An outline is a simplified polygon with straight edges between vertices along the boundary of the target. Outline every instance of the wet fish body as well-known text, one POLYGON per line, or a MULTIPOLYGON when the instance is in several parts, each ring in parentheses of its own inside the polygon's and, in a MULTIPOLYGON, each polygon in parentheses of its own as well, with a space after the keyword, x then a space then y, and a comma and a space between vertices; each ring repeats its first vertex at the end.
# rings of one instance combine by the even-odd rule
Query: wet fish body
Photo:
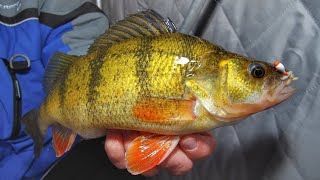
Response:
MULTIPOLYGON (((99 128, 105 129, 110 128, 127 129, 160 133, 163 134, 174 134, 189 133, 180 125, 187 125, 177 117, 176 121, 173 117, 181 115, 177 111, 175 115, 167 115, 173 120, 167 121, 163 120, 167 107, 159 107, 158 111, 164 111, 158 113, 152 112, 152 119, 139 116, 138 105, 143 106, 164 106, 170 104, 177 108, 184 101, 191 106, 194 101, 189 93, 185 84, 187 78, 194 75, 196 69, 200 67, 202 62, 197 60, 206 53, 216 53, 223 57, 222 49, 198 38, 177 33, 166 34, 155 37, 146 37, 131 39, 127 41, 119 43, 113 46, 104 53, 97 52, 92 55, 80 57, 76 62, 70 65, 63 78, 59 79, 41 107, 40 116, 44 119, 54 119, 63 125, 81 131, 82 129, 99 128), (170 44, 170 46, 163 46, 166 44, 170 44)), ((148 108, 151 112, 156 109, 148 108)), ((194 123, 192 118, 189 123, 194 123)), ((189 131, 198 131, 190 129, 189 131)))
POLYGON ((71 56, 57 52, 49 62, 44 80, 44 86, 48 95, 39 108, 26 114, 23 120, 27 131, 35 141, 35 153, 39 155, 46 130, 50 125, 54 125, 53 142, 58 157, 69 150, 77 134, 85 138, 94 138, 103 136, 106 129, 126 129, 158 134, 154 135, 147 134, 143 135, 132 142, 126 156, 128 170, 133 174, 140 174, 154 166, 138 166, 152 161, 155 166, 172 151, 179 141, 179 135, 205 131, 231 123, 281 102, 293 94, 294 90, 289 84, 295 78, 292 73, 281 74, 270 64, 252 59, 227 51, 220 47, 200 38, 179 33, 173 31, 172 26, 155 12, 149 10, 129 17, 112 26, 105 34, 98 38, 90 48, 87 55, 81 56, 71 56), (148 151, 139 149, 139 147, 148 147, 148 151))

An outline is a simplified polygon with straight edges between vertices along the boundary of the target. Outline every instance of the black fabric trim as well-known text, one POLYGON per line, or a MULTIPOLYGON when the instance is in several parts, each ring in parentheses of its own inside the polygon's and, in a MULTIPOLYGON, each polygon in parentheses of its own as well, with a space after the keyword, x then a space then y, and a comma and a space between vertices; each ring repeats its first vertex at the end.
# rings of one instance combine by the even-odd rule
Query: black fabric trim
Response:
POLYGON ((52 168, 45 176, 42 180, 67 180, 71 179, 82 180, 120 180, 146 180, 146 177, 140 175, 132 176, 128 171, 124 170, 120 170, 115 167, 111 162, 108 157, 104 149, 105 136, 102 138, 82 141, 70 150, 69 154, 63 158, 55 165, 52 168))
POLYGON ((40 19, 39 17, 40 22, 53 28, 55 28, 70 21, 71 21, 81 15, 94 12, 99 12, 104 14, 104 12, 95 5, 93 3, 87 2, 86 2, 76 9, 65 15, 59 15, 48 13, 41 12, 40 15, 40 19))
POLYGON ((16 72, 12 69, 11 69, 8 61, 4 59, 2 59, 8 70, 10 74, 12 81, 13 85, 13 125, 12 132, 10 138, 12 138, 13 139, 18 137, 21 127, 21 121, 22 105, 21 98, 22 100, 21 89, 20 84, 16 76, 16 72))
POLYGON ((194 35, 200 37, 203 35, 204 31, 210 23, 209 20, 211 20, 215 13, 216 8, 220 3, 223 0, 216 0, 212 1, 209 1, 206 6, 202 14, 203 14, 202 17, 200 17, 198 22, 197 23, 196 28, 194 32, 194 35))
POLYGON ((26 19, 34 17, 38 17, 38 9, 36 8, 29 8, 27 9, 26 9, 22 11, 16 15, 12 17, 8 17, 0 15, 0 22, 2 22, 6 24, 15 24, 20 22, 26 19))

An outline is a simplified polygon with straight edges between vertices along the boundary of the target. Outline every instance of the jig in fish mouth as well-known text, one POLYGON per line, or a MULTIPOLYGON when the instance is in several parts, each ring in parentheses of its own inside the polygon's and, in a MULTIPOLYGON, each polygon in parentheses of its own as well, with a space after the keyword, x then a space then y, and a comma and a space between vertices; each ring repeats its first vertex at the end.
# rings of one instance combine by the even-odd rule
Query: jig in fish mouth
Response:
POLYGON ((293 75, 292 71, 290 71, 289 70, 288 75, 284 75, 281 79, 282 79, 282 81, 275 90, 273 94, 271 95, 270 100, 273 101, 277 102, 281 102, 287 99, 291 96, 296 92, 296 90, 295 88, 291 86, 292 81, 299 79, 293 75))
POLYGON ((269 101, 278 103, 283 101, 287 99, 291 96, 296 92, 296 89, 291 86, 292 81, 298 80, 298 77, 295 77, 292 71, 286 71, 286 69, 283 64, 278 61, 275 61, 273 64, 275 69, 279 72, 283 74, 283 75, 281 78, 282 81, 281 82, 270 96, 269 99, 270 97, 269 101))

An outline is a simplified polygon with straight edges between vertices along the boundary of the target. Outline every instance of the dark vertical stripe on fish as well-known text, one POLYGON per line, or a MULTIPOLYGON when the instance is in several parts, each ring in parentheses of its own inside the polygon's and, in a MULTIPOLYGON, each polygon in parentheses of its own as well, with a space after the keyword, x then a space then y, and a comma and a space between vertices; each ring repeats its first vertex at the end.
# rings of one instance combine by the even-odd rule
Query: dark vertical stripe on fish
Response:
POLYGON ((148 75, 147 68, 149 65, 149 61, 151 61, 147 58, 151 58, 151 38, 147 37, 146 37, 142 39, 140 48, 137 52, 136 55, 137 55, 139 59, 136 63, 136 75, 139 79, 138 81, 141 88, 142 94, 144 94, 146 96, 150 96, 150 92, 148 80, 148 75))
MULTIPOLYGON (((104 62, 103 58, 104 54, 100 54, 99 56, 95 57, 95 59, 91 61, 89 67, 91 68, 90 71, 88 96, 87 100, 89 107, 89 113, 90 115, 94 115, 96 113, 91 113, 95 111, 95 107, 94 105, 96 100, 99 96, 99 92, 95 89, 100 85, 102 78, 102 76, 100 71, 102 67, 104 62)), ((97 118, 91 117, 92 119, 90 120, 94 120, 97 118)))
MULTIPOLYGON (((47 109, 48 111, 48 106, 49 104, 47 99, 45 99, 42 105, 43 108, 41 109, 43 109, 45 114, 49 114, 48 113, 47 109)), ((40 105, 40 107, 41 107, 41 106, 40 105)))
POLYGON ((66 92, 67 88, 66 86, 67 86, 66 80, 67 82, 68 78, 67 79, 70 69, 70 68, 66 68, 65 72, 64 73, 62 77, 61 75, 61 85, 59 87, 59 105, 61 113, 61 115, 64 119, 66 116, 66 114, 65 99, 67 91, 66 92))

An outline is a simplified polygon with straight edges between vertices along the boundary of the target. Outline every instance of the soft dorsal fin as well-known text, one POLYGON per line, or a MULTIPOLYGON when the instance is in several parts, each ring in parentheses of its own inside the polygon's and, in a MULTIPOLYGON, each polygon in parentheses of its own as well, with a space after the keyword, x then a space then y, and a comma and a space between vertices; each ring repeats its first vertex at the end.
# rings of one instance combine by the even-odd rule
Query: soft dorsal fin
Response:
POLYGON ((103 47, 106 48, 110 47, 112 44, 120 42, 124 40, 136 37, 149 36, 159 35, 165 33, 171 33, 176 31, 176 28, 172 21, 169 18, 166 20, 159 14, 153 10, 147 10, 129 16, 123 20, 119 21, 113 25, 103 34, 98 37, 94 42, 89 49, 89 52, 103 47))
POLYGON ((49 61, 46 67, 43 82, 43 86, 47 94, 49 92, 53 85, 60 76, 62 76, 68 67, 78 56, 70 55, 65 54, 60 52, 56 52, 49 61))

